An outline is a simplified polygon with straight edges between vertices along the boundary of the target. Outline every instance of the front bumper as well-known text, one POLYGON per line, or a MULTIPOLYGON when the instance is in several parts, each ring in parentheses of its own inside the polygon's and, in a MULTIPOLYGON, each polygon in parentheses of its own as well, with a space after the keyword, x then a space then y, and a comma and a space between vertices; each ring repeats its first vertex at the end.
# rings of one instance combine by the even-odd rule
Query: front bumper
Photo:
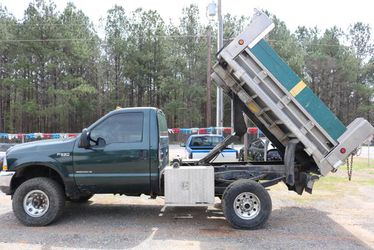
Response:
POLYGON ((0 188, 1 192, 5 193, 6 194, 10 194, 10 187, 12 178, 15 174, 15 172, 13 171, 1 171, 0 174, 0 188))

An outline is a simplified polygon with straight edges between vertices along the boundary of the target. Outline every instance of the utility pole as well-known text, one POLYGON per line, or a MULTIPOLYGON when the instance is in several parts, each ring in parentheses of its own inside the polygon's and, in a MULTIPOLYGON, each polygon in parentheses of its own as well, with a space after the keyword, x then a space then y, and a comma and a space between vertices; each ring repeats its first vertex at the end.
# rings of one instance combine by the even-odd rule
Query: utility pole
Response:
MULTIPOLYGON (((223 127, 223 92, 221 88, 217 86, 217 98, 216 119, 216 127, 223 127)), ((222 11, 221 0, 218 0, 217 12, 218 16, 218 31, 217 48, 217 52, 221 50, 223 46, 223 26, 222 11)), ((216 133, 221 134, 223 133, 223 129, 218 129, 216 133)))
POLYGON ((207 61, 208 61, 207 66, 207 94, 206 113, 206 127, 210 127, 212 125, 211 122, 211 30, 209 25, 207 36, 207 46, 208 50, 207 61))
MULTIPOLYGON (((217 15, 218 22, 217 43, 217 52, 221 50, 223 46, 223 22, 222 15, 221 0, 217 0, 218 3, 217 6, 214 0, 207 6, 207 16, 211 18, 216 16, 217 15)), ((221 88, 217 86, 216 107, 216 127, 221 129, 217 129, 216 133, 218 134, 222 134, 223 132, 223 128, 222 130, 223 124, 223 92, 221 88)))

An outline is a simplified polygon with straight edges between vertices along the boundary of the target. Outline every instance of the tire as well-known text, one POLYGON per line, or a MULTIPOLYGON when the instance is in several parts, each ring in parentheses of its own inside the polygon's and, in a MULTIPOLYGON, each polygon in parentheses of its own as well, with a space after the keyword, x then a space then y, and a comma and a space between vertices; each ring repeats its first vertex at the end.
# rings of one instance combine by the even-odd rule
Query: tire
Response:
POLYGON ((282 161, 282 157, 280 155, 279 151, 276 149, 270 149, 272 150, 268 150, 267 153, 267 157, 266 161, 282 161))
POLYGON ((94 194, 89 194, 91 195, 85 195, 72 198, 71 197, 67 197, 66 200, 74 203, 82 203, 86 202, 94 196, 94 194))
POLYGON ((241 229, 256 229, 261 228, 268 219, 272 210, 272 204, 270 196, 262 185, 252 180, 238 180, 226 187, 223 197, 222 204, 224 215, 227 220, 234 228, 241 229))
POLYGON ((12 203, 13 211, 19 221, 26 226, 45 226, 55 221, 63 212, 65 201, 65 195, 62 186, 52 179, 44 177, 37 177, 26 181, 17 188, 14 194, 12 203), (39 204, 41 206, 41 210, 37 210, 39 204))

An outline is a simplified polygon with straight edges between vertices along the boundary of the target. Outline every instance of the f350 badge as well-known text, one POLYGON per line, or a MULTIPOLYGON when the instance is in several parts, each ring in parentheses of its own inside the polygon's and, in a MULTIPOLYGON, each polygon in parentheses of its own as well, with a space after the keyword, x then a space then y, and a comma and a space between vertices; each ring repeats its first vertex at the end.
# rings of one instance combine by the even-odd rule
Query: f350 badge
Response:
POLYGON ((57 153, 57 155, 56 153, 57 157, 70 157, 70 153, 57 153))

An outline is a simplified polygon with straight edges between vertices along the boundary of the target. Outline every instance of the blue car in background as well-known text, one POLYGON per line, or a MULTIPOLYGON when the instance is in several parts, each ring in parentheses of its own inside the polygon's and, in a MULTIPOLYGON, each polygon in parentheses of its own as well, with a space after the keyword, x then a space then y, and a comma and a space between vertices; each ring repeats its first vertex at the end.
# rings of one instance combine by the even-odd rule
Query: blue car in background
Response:
MULTIPOLYGON (((202 158, 208 154, 217 144, 224 140, 224 138, 222 135, 202 134, 198 134, 196 135, 191 135, 187 140, 185 144, 182 143, 181 146, 185 148, 185 158, 188 159, 198 160, 202 158)), ((233 161, 238 160, 239 155, 237 150, 230 148, 225 148, 217 157, 214 161, 219 162, 229 161, 233 161)))

